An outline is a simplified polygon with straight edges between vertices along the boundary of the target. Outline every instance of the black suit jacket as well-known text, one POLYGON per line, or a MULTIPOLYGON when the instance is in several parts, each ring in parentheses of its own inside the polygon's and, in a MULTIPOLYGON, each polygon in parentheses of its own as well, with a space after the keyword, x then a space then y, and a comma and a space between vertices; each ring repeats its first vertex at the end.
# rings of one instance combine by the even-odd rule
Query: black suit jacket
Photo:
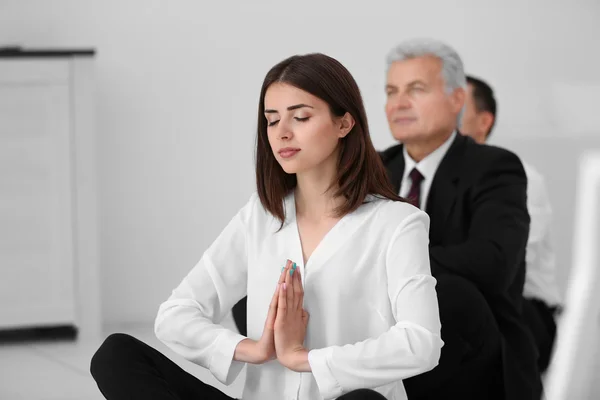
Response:
MULTIPOLYGON (((521 162, 515 154, 500 148, 478 144, 470 138, 458 134, 439 166, 432 182, 425 210, 430 215, 430 260, 433 275, 452 273, 466 278, 475 284, 483 294, 496 318, 502 337, 502 359, 506 399, 539 399, 541 391, 541 380, 536 366, 537 352, 521 316, 523 287, 525 275, 525 249, 528 237, 530 219, 526 204, 527 179, 521 162)), ((380 153, 389 177, 398 193, 404 170, 403 145, 396 145, 380 153)))

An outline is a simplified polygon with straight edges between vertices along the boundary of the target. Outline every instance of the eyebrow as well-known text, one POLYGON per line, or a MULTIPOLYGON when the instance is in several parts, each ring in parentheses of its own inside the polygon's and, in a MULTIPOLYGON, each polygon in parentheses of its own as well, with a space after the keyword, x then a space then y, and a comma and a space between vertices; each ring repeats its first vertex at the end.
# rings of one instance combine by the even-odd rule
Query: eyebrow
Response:
POLYGON ((424 85, 426 85, 427 84, 423 81, 419 79, 411 81, 409 84, 405 85, 407 86, 424 85))
MULTIPOLYGON (((419 79, 411 81, 409 83, 405 85, 405 87, 409 87, 417 85, 422 85, 426 86, 426 83, 423 81, 419 79)), ((386 90, 391 89, 398 89, 398 86, 390 84, 386 84, 386 90)))
MULTIPOLYGON (((295 110, 297 109, 306 107, 308 108, 312 108, 314 107, 304 104, 298 104, 287 107, 288 112, 289 111, 295 110)), ((278 113, 278 111, 273 109, 265 109, 264 113, 278 113)))

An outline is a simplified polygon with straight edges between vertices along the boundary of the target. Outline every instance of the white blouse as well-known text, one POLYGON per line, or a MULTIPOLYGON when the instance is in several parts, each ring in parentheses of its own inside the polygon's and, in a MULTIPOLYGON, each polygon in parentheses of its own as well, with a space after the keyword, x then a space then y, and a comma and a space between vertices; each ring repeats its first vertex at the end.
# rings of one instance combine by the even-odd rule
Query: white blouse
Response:
POLYGON ((247 295, 248 337, 257 341, 261 336, 269 305, 283 266, 288 258, 299 266, 305 292, 304 307, 310 315, 305 341, 312 373, 298 373, 285 368, 276 360, 260 365, 248 364, 243 399, 332 399, 359 388, 372 388, 390 399, 408 399, 401 380, 433 369, 438 363, 442 345, 435 279, 431 276, 428 248, 429 218, 426 213, 407 203, 378 199, 372 196, 356 211, 343 217, 327 234, 304 266, 296 219, 295 200, 293 194, 285 199, 286 222, 279 232, 280 223, 262 207, 255 193, 228 225, 171 295, 160 307, 155 323, 155 332, 158 338, 173 350, 187 359, 208 369, 221 382, 228 385, 234 381, 245 363, 233 360, 234 350, 244 336, 218 325, 241 298, 247 295))

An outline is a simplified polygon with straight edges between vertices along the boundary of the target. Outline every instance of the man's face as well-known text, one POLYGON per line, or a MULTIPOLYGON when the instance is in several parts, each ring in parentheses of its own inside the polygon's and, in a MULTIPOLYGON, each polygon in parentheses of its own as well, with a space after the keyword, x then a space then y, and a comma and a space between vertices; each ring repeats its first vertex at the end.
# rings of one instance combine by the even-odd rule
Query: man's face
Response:
POLYGON ((386 92, 387 96, 386 113, 391 132, 395 139, 407 144, 428 141, 439 136, 445 136, 456 128, 456 122, 464 101, 464 89, 457 89, 448 94, 442 72, 442 61, 435 56, 424 56, 396 62, 390 66, 387 76, 386 92))

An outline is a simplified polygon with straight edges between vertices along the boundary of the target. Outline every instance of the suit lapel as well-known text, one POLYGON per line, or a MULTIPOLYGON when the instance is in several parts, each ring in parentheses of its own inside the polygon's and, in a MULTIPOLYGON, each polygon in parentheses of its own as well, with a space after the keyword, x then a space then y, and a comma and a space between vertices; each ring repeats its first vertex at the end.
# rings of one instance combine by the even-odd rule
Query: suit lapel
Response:
POLYGON ((387 172, 389 181, 393 186, 396 193, 399 193, 402 181, 405 165, 403 153, 403 145, 399 144, 388 149, 381 153, 380 154, 381 158, 383 162, 386 167, 387 172))
MULTIPOLYGON (((431 221, 430 238, 439 238, 443 233, 445 224, 452 210, 455 206, 458 192, 458 185, 462 170, 462 159, 466 142, 470 139, 458 133, 439 166, 433 179, 426 204, 425 211, 429 214, 431 221)), ((380 154, 388 173, 388 177, 393 186, 396 193, 399 193, 405 167, 403 152, 403 146, 400 144, 390 148, 380 154)))
POLYGON ((428 197, 426 207, 426 211, 430 216, 432 222, 430 236, 432 238, 439 238, 443 232, 440 231, 446 224, 448 218, 456 203, 458 192, 458 185, 460 178, 462 166, 462 157, 464 152, 464 148, 467 138, 458 133, 448 151, 442 160, 434 176, 428 197))

